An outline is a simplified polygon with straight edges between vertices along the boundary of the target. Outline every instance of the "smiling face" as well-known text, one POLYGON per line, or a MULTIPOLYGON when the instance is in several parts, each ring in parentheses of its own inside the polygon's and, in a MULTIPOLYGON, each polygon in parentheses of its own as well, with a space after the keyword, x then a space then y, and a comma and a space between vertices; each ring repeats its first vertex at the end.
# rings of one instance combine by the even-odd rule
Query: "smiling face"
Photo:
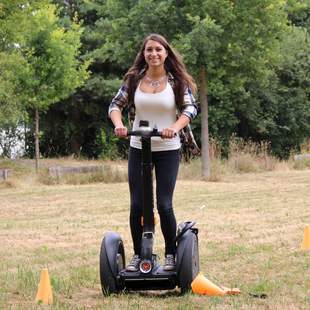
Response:
POLYGON ((149 67, 154 67, 163 66, 166 58, 167 58, 168 54, 164 46, 159 43, 159 42, 152 40, 148 40, 146 43, 144 50, 144 54, 145 60, 149 67))

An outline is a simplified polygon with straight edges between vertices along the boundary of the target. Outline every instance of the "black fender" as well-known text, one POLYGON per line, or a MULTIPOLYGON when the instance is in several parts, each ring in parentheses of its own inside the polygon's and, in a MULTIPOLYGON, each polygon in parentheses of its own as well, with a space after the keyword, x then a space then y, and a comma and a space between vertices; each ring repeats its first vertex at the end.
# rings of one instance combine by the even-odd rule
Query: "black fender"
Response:
MULTIPOLYGON (((118 272, 118 267, 116 262, 115 257, 117 253, 114 251, 118 250, 119 246, 123 247, 122 246, 122 240, 119 234, 115 232, 107 232, 104 236, 103 240, 102 242, 106 250, 106 253, 110 269, 113 275, 116 275, 118 272)), ((124 247, 122 252, 124 253, 124 247)))
POLYGON ((116 292, 121 289, 121 285, 118 281, 118 274, 120 270, 125 267, 125 255, 123 243, 119 234, 114 232, 109 232, 104 235, 101 245, 100 256, 100 276, 103 294, 107 294, 116 292), (121 256, 121 262, 118 261, 121 256))
POLYGON ((184 233, 190 229, 194 229, 196 230, 196 234, 198 234, 198 230, 197 228, 193 228, 196 223, 192 221, 186 221, 188 222, 183 222, 178 225, 177 232, 175 240, 177 243, 178 241, 184 233))
POLYGON ((182 266, 182 262, 184 258, 184 254, 191 250, 192 248, 192 244, 197 240, 198 242, 198 238, 197 235, 190 230, 188 230, 179 238, 177 246, 176 257, 176 269, 178 274, 182 266))
POLYGON ((198 239, 198 228, 193 228, 194 224, 182 225, 183 223, 179 226, 183 227, 183 231, 179 231, 177 238, 176 266, 177 275, 179 288, 180 286, 183 293, 191 289, 191 283, 197 275, 199 271, 199 262, 198 239))

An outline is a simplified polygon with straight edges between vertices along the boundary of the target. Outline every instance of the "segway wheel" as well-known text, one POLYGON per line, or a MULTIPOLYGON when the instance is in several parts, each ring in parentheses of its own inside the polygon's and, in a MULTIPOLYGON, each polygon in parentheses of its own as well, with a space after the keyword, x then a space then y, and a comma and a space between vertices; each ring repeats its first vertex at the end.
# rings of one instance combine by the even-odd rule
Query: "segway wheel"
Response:
POLYGON ((199 256, 198 243, 198 239, 197 235, 190 230, 188 230, 180 239, 178 243, 177 252, 177 270, 179 286, 181 289, 181 293, 183 294, 191 290, 191 284, 197 275, 199 271, 199 256))
POLYGON ((123 243, 120 237, 117 233, 111 232, 105 235, 102 241, 100 255, 100 276, 102 291, 104 295, 108 295, 112 293, 117 293, 123 289, 122 284, 118 281, 117 277, 120 271, 125 268, 125 253, 123 243))

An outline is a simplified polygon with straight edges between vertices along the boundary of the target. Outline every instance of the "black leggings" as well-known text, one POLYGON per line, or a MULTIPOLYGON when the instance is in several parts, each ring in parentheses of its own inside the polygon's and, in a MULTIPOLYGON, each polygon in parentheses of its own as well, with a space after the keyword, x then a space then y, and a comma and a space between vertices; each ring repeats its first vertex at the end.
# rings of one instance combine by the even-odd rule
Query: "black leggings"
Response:
MULTIPOLYGON (((155 168, 156 182, 156 195, 157 207, 160 218, 161 228, 165 242, 165 254, 175 254, 176 250, 176 245, 174 241, 176 233, 176 221, 172 204, 172 199, 179 167, 180 155, 179 150, 172 150, 170 151, 162 151, 152 152, 152 161, 155 168)), ((134 249, 134 253, 139 255, 141 248, 141 238, 143 229, 141 224, 141 220, 143 205, 142 187, 141 162, 141 150, 130 147, 129 151, 128 172, 130 195, 131 200, 130 219, 130 226, 134 249)))

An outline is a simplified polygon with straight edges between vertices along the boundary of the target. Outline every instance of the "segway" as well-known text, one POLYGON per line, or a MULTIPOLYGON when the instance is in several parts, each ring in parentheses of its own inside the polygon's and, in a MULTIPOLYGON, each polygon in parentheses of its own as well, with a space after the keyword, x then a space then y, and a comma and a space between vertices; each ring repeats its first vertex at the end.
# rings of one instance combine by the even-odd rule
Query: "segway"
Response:
POLYGON ((128 132, 128 136, 137 136, 141 137, 142 147, 142 156, 141 165, 143 181, 143 227, 140 256, 141 260, 138 272, 126 271, 125 252, 123 242, 119 234, 115 232, 109 232, 104 235, 101 246, 100 255, 100 276, 102 291, 104 295, 115 293, 126 290, 163 290, 172 289, 179 287, 182 293, 189 291, 193 280, 199 272, 198 229, 194 227, 195 222, 185 222, 178 225, 176 237, 176 269, 172 271, 165 271, 159 263, 158 255, 153 253, 154 235, 154 215, 152 162, 151 145, 151 137, 160 137, 161 133, 156 128, 150 129, 148 121, 141 121, 139 125, 139 130, 128 132))

